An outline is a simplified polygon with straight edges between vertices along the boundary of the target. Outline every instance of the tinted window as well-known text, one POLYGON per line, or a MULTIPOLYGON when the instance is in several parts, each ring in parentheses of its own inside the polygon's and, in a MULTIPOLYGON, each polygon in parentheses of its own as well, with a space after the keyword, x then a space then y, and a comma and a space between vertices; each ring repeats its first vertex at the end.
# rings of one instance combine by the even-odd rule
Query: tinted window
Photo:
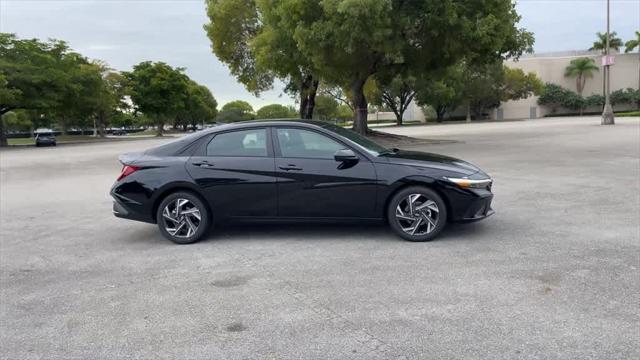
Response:
POLYGON ((327 124, 322 126, 356 143, 370 153, 377 155, 389 151, 389 150, 377 143, 348 129, 338 126, 331 124, 327 124))
POLYGON ((335 152, 341 149, 345 149, 345 146, 321 134, 311 131, 299 129, 285 129, 277 129, 278 140, 281 152, 283 157, 314 158, 333 159, 335 152))
POLYGON ((267 137, 265 129, 252 129, 250 130, 238 131, 219 134, 212 139, 207 146, 207 156, 235 156, 258 157, 267 157, 267 137))

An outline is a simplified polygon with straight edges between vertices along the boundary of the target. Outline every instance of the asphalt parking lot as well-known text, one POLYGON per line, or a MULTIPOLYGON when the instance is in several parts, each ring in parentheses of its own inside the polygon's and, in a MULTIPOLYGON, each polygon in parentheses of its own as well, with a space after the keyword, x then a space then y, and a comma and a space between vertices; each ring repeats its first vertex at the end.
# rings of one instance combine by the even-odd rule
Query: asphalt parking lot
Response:
POLYGON ((108 191, 120 169, 118 153, 141 150, 167 140, 145 140, 39 148, 12 149, 0 152, 1 177, 0 234, 0 357, 10 359, 43 358, 111 359, 116 358, 297 359, 309 358, 405 359, 640 359, 640 118, 617 119, 617 126, 600 127, 597 116, 514 122, 393 128, 386 130, 423 138, 457 141, 413 148, 459 157, 478 165, 494 177, 496 215, 480 223, 450 226, 437 240, 426 244, 401 241, 382 225, 324 226, 235 226, 216 229, 205 242, 180 247, 163 239, 155 226, 113 218, 108 191))

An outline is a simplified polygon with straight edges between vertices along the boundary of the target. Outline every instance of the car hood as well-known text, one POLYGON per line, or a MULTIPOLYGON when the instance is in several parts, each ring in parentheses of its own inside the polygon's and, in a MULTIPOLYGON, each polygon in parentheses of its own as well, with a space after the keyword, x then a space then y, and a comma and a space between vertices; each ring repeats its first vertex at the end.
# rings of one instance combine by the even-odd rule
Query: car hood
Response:
POLYGON ((385 154, 380 157, 387 158, 390 163, 413 166, 434 168, 459 173, 465 176, 469 176, 479 172, 484 174, 478 167, 465 161, 455 158, 438 154, 423 152, 399 150, 392 153, 385 154))

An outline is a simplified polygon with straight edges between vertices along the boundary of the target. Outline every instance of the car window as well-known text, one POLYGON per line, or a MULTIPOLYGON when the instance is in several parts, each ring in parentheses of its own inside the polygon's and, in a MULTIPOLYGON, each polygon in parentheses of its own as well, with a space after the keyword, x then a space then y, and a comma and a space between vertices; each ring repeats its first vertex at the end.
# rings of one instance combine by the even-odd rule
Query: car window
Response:
POLYGON ((277 133, 280 150, 283 157, 304 158, 310 158, 333 159, 335 152, 346 147, 330 138, 315 132, 306 130, 289 128, 278 128, 277 133))
POLYGON ((252 129, 250 130, 237 131, 218 134, 212 139, 207 146, 207 156, 234 156, 257 157, 267 157, 267 135, 265 129, 252 129))

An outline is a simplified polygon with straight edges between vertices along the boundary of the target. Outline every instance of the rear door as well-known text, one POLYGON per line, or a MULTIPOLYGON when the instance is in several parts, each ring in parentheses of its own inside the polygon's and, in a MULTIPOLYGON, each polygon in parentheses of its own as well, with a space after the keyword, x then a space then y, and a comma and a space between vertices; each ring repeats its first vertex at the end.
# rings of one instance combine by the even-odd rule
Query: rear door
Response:
POLYGON ((282 217, 301 218, 380 218, 375 213, 377 180, 374 165, 362 154, 357 162, 346 164, 335 161, 334 156, 336 151, 350 148, 337 139, 318 131, 292 127, 280 127, 272 129, 276 154, 276 170, 278 177, 278 215, 282 217))
POLYGON ((277 204, 275 167, 269 127, 258 127, 255 128, 235 130, 216 134, 207 142, 189 160, 186 165, 188 172, 201 188, 211 206, 214 218, 235 217, 272 217, 277 215, 277 204))

